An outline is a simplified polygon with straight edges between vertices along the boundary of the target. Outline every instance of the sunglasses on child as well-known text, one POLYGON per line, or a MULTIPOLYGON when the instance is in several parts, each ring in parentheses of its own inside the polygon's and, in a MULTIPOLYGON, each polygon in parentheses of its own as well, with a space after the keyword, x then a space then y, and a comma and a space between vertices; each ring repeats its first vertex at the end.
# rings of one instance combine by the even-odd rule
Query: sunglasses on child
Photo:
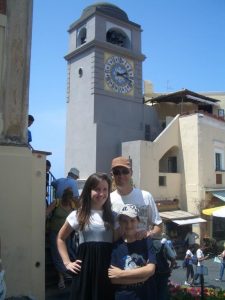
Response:
POLYGON ((130 172, 130 170, 126 168, 116 168, 112 170, 113 175, 117 176, 120 175, 128 175, 130 172))

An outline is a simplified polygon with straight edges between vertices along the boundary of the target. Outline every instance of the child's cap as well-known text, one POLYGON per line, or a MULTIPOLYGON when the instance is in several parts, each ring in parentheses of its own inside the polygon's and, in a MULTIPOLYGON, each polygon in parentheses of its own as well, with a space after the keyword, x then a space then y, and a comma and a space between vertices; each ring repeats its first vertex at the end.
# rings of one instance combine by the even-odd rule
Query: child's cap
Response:
POLYGON ((125 215, 131 218, 133 218, 138 217, 139 211, 139 210, 135 205, 131 204, 127 204, 123 206, 118 215, 118 216, 123 215, 125 215))

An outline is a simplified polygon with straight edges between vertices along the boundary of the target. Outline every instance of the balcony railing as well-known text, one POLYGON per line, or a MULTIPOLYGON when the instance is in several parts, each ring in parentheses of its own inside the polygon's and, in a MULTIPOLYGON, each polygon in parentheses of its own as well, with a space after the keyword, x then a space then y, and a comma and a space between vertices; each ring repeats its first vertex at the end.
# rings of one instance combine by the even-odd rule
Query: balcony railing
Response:
POLYGON ((48 204, 48 205, 54 200, 55 196, 55 190, 52 185, 51 186, 52 181, 56 180, 56 179, 53 174, 50 171, 46 173, 46 204, 48 204))

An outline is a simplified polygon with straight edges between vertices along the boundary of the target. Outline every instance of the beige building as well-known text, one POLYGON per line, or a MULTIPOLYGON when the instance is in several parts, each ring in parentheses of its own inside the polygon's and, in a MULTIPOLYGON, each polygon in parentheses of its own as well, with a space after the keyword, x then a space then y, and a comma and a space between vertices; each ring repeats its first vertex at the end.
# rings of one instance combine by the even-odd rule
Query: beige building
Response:
POLYGON ((180 209, 192 214, 189 221, 189 215, 184 213, 183 218, 185 219, 183 224, 194 224, 194 230, 199 233, 201 237, 208 236, 212 236, 221 239, 225 228, 213 222, 212 217, 201 216, 210 222, 202 222, 198 219, 194 220, 193 216, 200 217, 203 208, 224 204, 225 198, 225 167, 224 163, 225 147, 225 128, 224 113, 225 93, 216 93, 208 95, 198 94, 188 90, 184 90, 169 94, 154 94, 151 86, 145 95, 145 99, 157 113, 164 130, 153 141, 138 141, 126 142, 122 144, 122 151, 123 155, 128 156, 132 159, 134 174, 134 181, 135 185, 147 190, 151 191, 156 201, 159 201, 159 209, 165 222, 178 219, 177 212, 166 214, 165 207, 168 207, 168 199, 174 204, 174 198, 176 203, 172 210, 180 209), (167 206, 162 204, 167 202, 167 206))

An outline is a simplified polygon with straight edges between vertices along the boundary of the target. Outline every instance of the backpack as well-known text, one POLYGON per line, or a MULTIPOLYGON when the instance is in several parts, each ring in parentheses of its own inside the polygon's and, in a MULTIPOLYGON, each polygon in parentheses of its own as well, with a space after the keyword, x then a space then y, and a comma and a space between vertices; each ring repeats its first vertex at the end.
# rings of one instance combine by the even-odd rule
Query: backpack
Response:
POLYGON ((167 253, 166 252, 165 245, 163 244, 161 244, 161 240, 153 240, 153 247, 155 251, 156 259, 156 267, 155 274, 161 276, 169 276, 171 272, 168 261, 167 253))

